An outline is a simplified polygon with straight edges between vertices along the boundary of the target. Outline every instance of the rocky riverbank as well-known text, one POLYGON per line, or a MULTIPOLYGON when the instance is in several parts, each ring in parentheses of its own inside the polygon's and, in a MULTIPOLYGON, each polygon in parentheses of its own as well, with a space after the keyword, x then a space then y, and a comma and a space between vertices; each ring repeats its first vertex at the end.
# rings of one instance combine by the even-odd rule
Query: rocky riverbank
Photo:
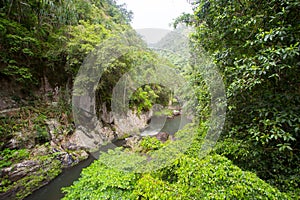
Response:
POLYGON ((29 134, 24 128, 24 131, 13 132, 10 140, 3 145, 0 158, 1 164, 0 176, 1 180, 0 187, 1 191, 0 195, 0 199, 22 199, 33 191, 41 187, 46 184, 58 175, 60 174, 63 168, 67 168, 75 165, 89 156, 88 151, 80 147, 76 144, 68 142, 68 138, 73 134, 69 133, 65 133, 64 125, 63 125, 55 119, 51 119, 49 120, 44 120, 48 131, 43 133, 45 137, 50 140, 43 143, 36 139, 39 137, 31 135, 36 133, 32 132, 29 134))
POLYGON ((71 112, 54 103, 49 105, 40 105, 41 108, 31 107, 8 109, 1 113, 1 124, 3 128, 0 130, 0 134, 6 136, 1 138, 0 148, 2 149, 0 157, 0 180, 0 199, 22 199, 37 189, 45 185, 54 178, 61 173, 62 169, 70 167, 75 165, 88 157, 91 147, 96 147, 104 143, 126 135, 133 125, 138 129, 145 127, 152 114, 148 113, 138 115, 132 111, 128 112, 129 120, 119 126, 115 125, 111 113, 103 113, 100 120, 94 120, 95 126, 95 130, 88 133, 85 127, 78 126, 76 129, 72 119, 71 112), (92 146, 86 142, 93 142, 92 146))

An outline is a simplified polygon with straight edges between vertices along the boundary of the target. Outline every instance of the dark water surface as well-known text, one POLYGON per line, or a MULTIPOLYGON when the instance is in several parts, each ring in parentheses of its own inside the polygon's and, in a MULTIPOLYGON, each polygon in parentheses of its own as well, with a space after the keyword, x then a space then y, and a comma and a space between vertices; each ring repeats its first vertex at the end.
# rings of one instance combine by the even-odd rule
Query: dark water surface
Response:
MULTIPOLYGON (((59 176, 54 179, 48 184, 42 187, 31 194, 24 200, 57 200, 61 199, 64 195, 61 191, 61 188, 69 186, 80 177, 80 172, 81 174, 82 169, 87 167, 98 157, 100 152, 105 152, 109 149, 113 149, 118 146, 122 146, 122 141, 120 140, 115 142, 107 145, 100 148, 99 152, 93 153, 89 157, 89 158, 81 162, 77 165, 73 167, 64 170, 59 176)), ((168 134, 173 134, 178 131, 181 121, 182 125, 189 123, 189 120, 183 117, 179 116, 175 116, 174 118, 170 119, 166 119, 166 120, 162 129, 155 131, 160 131, 170 133, 168 134)), ((145 130, 145 132, 153 130, 145 130)))
POLYGON ((81 162, 77 165, 73 167, 63 170, 63 171, 59 176, 54 179, 48 184, 37 190, 27 197, 25 200, 56 200, 60 199, 65 195, 61 192, 61 188, 64 187, 72 185, 72 183, 80 177, 80 174, 83 168, 88 167, 94 160, 93 156, 90 156, 89 158, 81 162))
POLYGON ((98 152, 93 153, 85 160, 81 162, 77 165, 63 170, 63 172, 48 184, 33 192, 32 194, 25 198, 25 200, 57 200, 61 199, 64 195, 61 191, 61 187, 66 187, 72 185, 73 182, 79 179, 82 169, 88 167, 99 155, 100 151, 105 152, 109 149, 112 149, 120 145, 122 145, 122 141, 117 141, 113 144, 111 143, 107 145, 102 147, 98 152))

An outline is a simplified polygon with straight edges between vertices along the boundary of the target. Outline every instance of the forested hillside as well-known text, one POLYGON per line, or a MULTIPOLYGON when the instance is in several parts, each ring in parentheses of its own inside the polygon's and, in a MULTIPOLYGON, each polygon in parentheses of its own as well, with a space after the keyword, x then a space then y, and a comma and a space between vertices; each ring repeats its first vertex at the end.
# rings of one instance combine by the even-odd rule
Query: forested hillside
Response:
POLYGON ((226 86, 228 108, 226 118, 226 127, 219 145, 217 152, 233 160, 235 164, 246 170, 250 170, 257 173, 257 175, 283 191, 297 192, 294 197, 299 197, 299 162, 300 100, 300 84, 299 80, 300 68, 300 17, 299 12, 300 2, 292 0, 286 1, 213 1, 194 1, 194 15, 182 15, 177 21, 184 22, 196 28, 191 37, 192 43, 196 48, 200 46, 212 55, 220 71, 223 75, 223 79, 226 86))
POLYGON ((79 0, 57 1, 50 1, 46 0, 34 1, 1 1, 1 20, 0 24, 1 36, 1 66, 0 71, 2 84, 7 84, 10 88, 2 88, 13 95, 17 96, 21 94, 27 97, 34 94, 32 88, 41 89, 43 93, 50 92, 56 87, 71 87, 73 77, 75 76, 83 60, 92 49, 102 41, 112 35, 129 28, 128 24, 132 14, 119 6, 117 6, 115 1, 83 1, 79 0), (13 91, 21 92, 14 94, 13 91))
MULTIPOLYGON (((1 174, 0 197, 11 199, 22 199, 35 190, 46 184, 62 172, 63 168, 72 167, 88 157, 90 149, 80 139, 82 134, 86 134, 90 137, 89 133, 75 127, 75 122, 72 111, 72 90, 77 73, 87 56, 103 42, 113 38, 121 39, 123 34, 127 33, 132 35, 127 39, 134 44, 127 47, 121 43, 116 46, 112 46, 113 51, 128 51, 122 55, 111 61, 106 69, 102 78, 95 89, 97 114, 99 121, 95 135, 99 138, 97 145, 110 141, 127 134, 125 130, 120 130, 108 116, 111 116, 111 107, 112 89, 120 78, 134 66, 144 64, 153 65, 161 60, 156 54, 148 50, 142 40, 132 29, 129 24, 132 14, 116 2, 111 0, 95 1, 73 0, 67 1, 1 1, 0 12, 0 27, 1 31, 0 44, 1 55, 0 66, 1 87, 0 96, 0 148, 1 152, 0 157, 1 174)), ((130 107, 133 111, 132 117, 142 124, 147 122, 147 117, 142 117, 143 113, 150 110, 153 104, 157 103, 165 105, 169 102, 170 94, 168 90, 156 84, 144 86, 135 92, 130 102, 130 107)), ((81 79, 78 84, 87 84, 90 79, 81 79)), ((89 73, 91 77, 96 74, 89 73)))
POLYGON ((174 21, 175 32, 168 34, 150 48, 132 28, 130 24, 133 14, 115 0, 68 0, 62 1, 40 0, 1 0, 0 6, 0 199, 35 199, 29 195, 75 165, 91 157, 96 160, 81 172, 80 178, 70 186, 59 189, 65 194, 58 194, 65 199, 226 199, 299 199, 300 195, 300 78, 300 2, 296 0, 251 1, 247 0, 201 0, 189 1, 193 9, 193 14, 183 14, 174 21), (175 133, 164 129, 154 135, 141 135, 156 121, 150 116, 159 117, 155 119, 176 127, 175 133), (178 76, 185 80, 183 88, 179 88, 181 96, 171 90, 181 81, 178 76), (115 100, 115 89, 124 79, 121 95, 115 100), (185 112, 185 106, 197 113, 192 118, 185 112), (225 90, 227 102, 223 99, 221 91, 218 97, 212 92, 225 90), (118 113, 122 113, 130 119, 118 122, 118 113), (224 84, 211 84, 219 74, 224 84), (93 129, 79 123, 82 116, 93 129), (91 145, 85 145, 82 139, 83 134, 89 140, 91 145), (112 148, 101 150, 107 144, 117 144, 112 148), (183 119, 189 124, 178 130, 183 119), (162 80, 170 83, 165 85, 151 80, 162 80), (181 102, 189 98, 193 100, 186 105, 181 102), (128 102, 129 111, 120 106, 128 102), (81 90, 90 91, 93 95, 89 96, 81 90), (224 128, 220 118, 225 119, 224 128), (135 130, 130 133, 128 126, 135 130), (101 79, 95 79, 101 73, 101 79), (131 96, 127 99, 128 90, 131 96), (189 28, 183 28, 185 23, 189 28), (215 143, 221 132, 219 140, 215 143))
MULTIPOLYGON (((7 1, 0 1, 0 82, 1 86, 0 97, 0 107, 1 111, 0 122, 0 161, 1 173, 0 198, 22 199, 36 189, 44 185, 59 174, 63 167, 74 165, 88 156, 85 150, 77 147, 70 139, 74 131, 74 124, 71 111, 71 94, 74 78, 85 57, 103 40, 126 30, 130 30, 129 22, 132 14, 114 1, 107 0, 99 1, 70 0, 66 1, 30 0, 20 0, 7 1)), ((125 64, 125 68, 130 66, 125 64)))

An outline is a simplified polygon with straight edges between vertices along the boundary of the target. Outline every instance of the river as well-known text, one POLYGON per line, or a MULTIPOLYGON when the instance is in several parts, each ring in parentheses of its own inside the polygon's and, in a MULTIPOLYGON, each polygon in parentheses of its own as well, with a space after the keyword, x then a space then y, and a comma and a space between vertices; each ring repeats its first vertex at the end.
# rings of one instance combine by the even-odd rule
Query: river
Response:
MULTIPOLYGON (((93 152, 93 156, 89 156, 89 158, 81 162, 77 165, 63 170, 63 172, 48 184, 33 192, 32 194, 25 198, 25 200, 56 200, 60 199, 65 195, 61 192, 61 188, 69 186, 80 177, 80 172, 81 174, 82 169, 87 167, 94 161, 97 156, 93 152)), ((167 119, 161 131, 167 132, 173 134, 178 131, 179 125, 181 120, 181 116, 176 116, 173 118, 167 119)), ((113 149, 117 146, 120 146, 122 141, 117 141, 107 145, 100 148, 99 152, 105 152, 109 149, 113 149)), ((154 131, 150 129, 145 129, 144 132, 148 133, 154 131)), ((185 124, 189 123, 189 121, 183 118, 185 124)))

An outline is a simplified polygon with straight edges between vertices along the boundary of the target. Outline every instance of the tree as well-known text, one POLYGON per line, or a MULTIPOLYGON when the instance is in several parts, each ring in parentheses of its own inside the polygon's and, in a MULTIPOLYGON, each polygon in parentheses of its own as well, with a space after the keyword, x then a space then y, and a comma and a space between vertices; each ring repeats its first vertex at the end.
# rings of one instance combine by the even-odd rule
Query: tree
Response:
MULTIPOLYGON (((295 163, 299 163, 299 150, 300 136, 299 132, 300 112, 299 84, 300 64, 300 16, 298 12, 300 5, 300 1, 290 0, 253 1, 241 0, 236 1, 230 0, 199 0, 194 2, 195 7, 193 16, 184 15, 180 20, 193 26, 196 30, 191 40, 197 44, 196 48, 201 47, 214 56, 215 61, 223 75, 227 90, 228 104, 228 110, 225 137, 233 138, 250 143, 253 147, 252 151, 259 152, 259 161, 264 166, 260 168, 254 164, 249 168, 255 169, 261 177, 268 179, 276 179, 276 183, 283 182, 275 177, 279 174, 284 174, 291 178, 298 171, 292 170, 300 167, 295 163), (265 173, 267 169, 275 169, 268 173, 265 173), (275 167, 274 163, 281 163, 275 167)), ((243 155, 231 155, 232 158, 238 157, 243 155)), ((289 185, 297 186, 290 180, 289 185)))

